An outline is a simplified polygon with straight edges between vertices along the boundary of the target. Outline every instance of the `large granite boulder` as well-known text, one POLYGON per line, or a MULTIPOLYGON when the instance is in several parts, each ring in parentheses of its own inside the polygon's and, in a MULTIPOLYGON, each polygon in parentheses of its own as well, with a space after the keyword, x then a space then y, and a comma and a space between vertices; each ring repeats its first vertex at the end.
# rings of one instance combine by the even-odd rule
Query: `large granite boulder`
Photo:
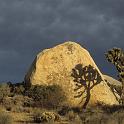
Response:
POLYGON ((45 86, 52 85, 59 85, 64 92, 67 98, 63 103, 63 105, 67 105, 73 107, 80 107, 87 104, 90 105, 95 105, 98 103, 102 103, 110 105, 117 104, 118 104, 118 102, 112 92, 110 88, 106 83, 102 74, 95 63, 87 50, 78 44, 74 42, 69 41, 49 49, 44 50, 39 53, 36 57, 25 77, 25 82, 26 86, 35 85, 47 85, 45 86))

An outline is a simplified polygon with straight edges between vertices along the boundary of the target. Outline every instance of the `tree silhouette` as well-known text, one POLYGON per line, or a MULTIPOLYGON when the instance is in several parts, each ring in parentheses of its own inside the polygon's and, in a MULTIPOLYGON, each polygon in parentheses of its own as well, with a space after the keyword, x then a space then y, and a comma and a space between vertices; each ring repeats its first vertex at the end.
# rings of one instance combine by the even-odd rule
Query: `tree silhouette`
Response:
POLYGON ((99 84, 102 80, 102 79, 99 73, 93 66, 89 65, 88 66, 82 67, 82 64, 79 64, 75 66, 76 67, 72 69, 72 74, 70 75, 74 78, 74 82, 76 82, 76 88, 73 90, 75 91, 79 94, 73 97, 77 98, 82 97, 85 92, 86 94, 86 96, 82 98, 81 102, 79 103, 82 103, 85 98, 85 101, 83 106, 84 110, 89 102, 90 98, 90 95, 91 97, 90 91, 95 85, 99 84), (84 90, 81 90, 82 87, 84 87, 84 90))
POLYGON ((118 48, 114 48, 110 50, 105 54, 105 55, 108 61, 115 65, 116 68, 119 73, 119 75, 118 75, 121 81, 124 81, 124 51, 122 49, 118 48))
POLYGON ((119 79, 122 83, 122 90, 121 97, 122 105, 123 103, 124 99, 123 101, 124 97, 123 99, 124 95, 124 51, 122 49, 118 48, 112 48, 114 49, 110 49, 105 55, 108 61, 115 65, 116 68, 118 72, 118 75, 119 79))

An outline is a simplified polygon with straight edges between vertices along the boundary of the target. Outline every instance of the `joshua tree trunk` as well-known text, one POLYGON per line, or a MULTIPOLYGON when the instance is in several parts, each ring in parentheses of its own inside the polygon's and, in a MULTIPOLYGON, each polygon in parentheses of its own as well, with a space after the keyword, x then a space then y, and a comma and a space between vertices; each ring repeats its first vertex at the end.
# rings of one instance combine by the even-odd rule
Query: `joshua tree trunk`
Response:
POLYGON ((90 86, 90 80, 88 86, 86 90, 87 94, 85 102, 83 106, 83 109, 86 109, 87 105, 88 104, 90 100, 90 95, 91 97, 90 93, 90 89, 91 91, 90 86))
POLYGON ((124 79, 122 79, 122 86, 121 99, 121 104, 124 105, 124 79))
POLYGON ((121 79, 122 85, 121 93, 120 100, 120 104, 124 104, 124 51, 122 49, 118 48, 114 48, 110 50, 105 54, 108 61, 115 65, 116 68, 119 74, 118 73, 119 79, 120 81, 121 79))

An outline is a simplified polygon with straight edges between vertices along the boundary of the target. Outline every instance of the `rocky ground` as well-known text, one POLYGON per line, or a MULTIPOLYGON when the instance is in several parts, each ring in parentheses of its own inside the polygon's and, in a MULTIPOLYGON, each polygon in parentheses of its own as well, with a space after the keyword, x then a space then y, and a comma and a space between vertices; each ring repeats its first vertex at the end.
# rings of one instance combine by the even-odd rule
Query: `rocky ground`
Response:
MULTIPOLYGON (((29 108, 31 109, 27 111, 29 112, 12 112, 4 110, 4 113, 9 116, 10 119, 6 121, 4 117, 5 124, 33 124, 37 123, 48 124, 124 124, 124 109, 122 106, 120 107, 115 106, 117 107, 113 108, 103 108, 95 107, 91 109, 91 108, 78 112, 72 109, 69 110, 62 113, 59 113, 61 112, 54 109, 54 110, 43 109, 35 108, 37 109, 29 108)), ((3 124, 3 119, 1 122, 0 120, 0 124, 3 124)), ((2 113, 3 115, 3 112, 2 113)))
MULTIPOLYGON (((44 90, 44 87, 32 87, 29 91, 25 93, 25 90, 23 86, 23 83, 17 84, 4 83, 0 85, 0 124, 34 124, 38 123, 47 124, 124 124, 124 106, 122 105, 118 105, 108 106, 103 104, 99 104, 96 106, 89 106, 85 109, 73 108, 65 106, 59 106, 55 104, 51 104, 47 101, 49 97, 50 94, 51 96, 51 90, 55 91, 56 88, 49 89, 49 88, 44 90), (33 92, 34 90, 35 88, 35 92, 33 92)), ((53 101, 55 100, 53 96, 53 101)))

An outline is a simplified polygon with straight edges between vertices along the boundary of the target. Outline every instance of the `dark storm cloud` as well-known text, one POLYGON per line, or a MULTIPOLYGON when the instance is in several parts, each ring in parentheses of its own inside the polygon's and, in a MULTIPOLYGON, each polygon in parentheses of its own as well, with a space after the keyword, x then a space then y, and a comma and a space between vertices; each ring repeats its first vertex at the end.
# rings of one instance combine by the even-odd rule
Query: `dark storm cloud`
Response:
POLYGON ((123 16, 124 8, 124 0, 106 0, 102 1, 98 0, 90 1, 92 0, 0 0, 0 81, 18 81, 23 80, 24 75, 35 56, 39 51, 45 48, 48 48, 67 40, 71 40, 76 41, 83 45, 87 47, 90 52, 95 59, 97 64, 101 69, 103 71, 112 74, 112 69, 107 69, 112 67, 105 61, 104 52, 113 46, 122 47, 124 46, 124 41, 123 43, 124 37, 123 33, 124 31, 124 14, 123 16))

